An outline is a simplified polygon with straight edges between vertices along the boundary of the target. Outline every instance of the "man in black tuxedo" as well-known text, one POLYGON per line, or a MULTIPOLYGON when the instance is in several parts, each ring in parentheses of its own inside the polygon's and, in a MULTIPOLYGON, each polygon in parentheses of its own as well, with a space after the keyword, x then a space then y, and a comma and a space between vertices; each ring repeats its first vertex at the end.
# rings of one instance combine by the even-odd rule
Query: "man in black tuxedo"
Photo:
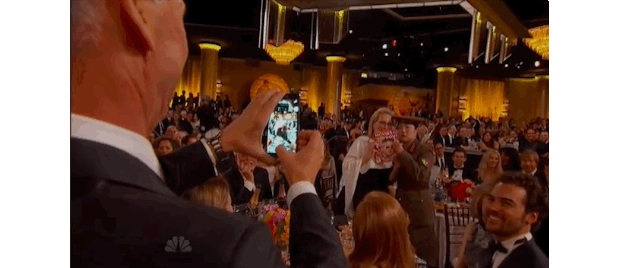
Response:
POLYGON ((457 130, 455 126, 454 125, 450 125, 447 130, 448 134, 444 137, 446 137, 446 147, 453 147, 451 148, 457 147, 456 141, 456 132, 457 130))
POLYGON ((541 157, 545 157, 549 152, 549 132, 547 131, 541 131, 540 136, 540 144, 539 149, 537 152, 541 157))
POLYGON ((189 134, 191 134, 193 132, 193 128, 190 122, 189 122, 187 113, 184 109, 180 114, 181 117, 179 121, 179 126, 181 129, 181 130, 186 132, 189 134))
POLYGON ((449 140, 447 127, 443 126, 439 126, 439 132, 435 136, 433 140, 434 140, 434 143, 441 143, 443 147, 449 147, 450 143, 449 140))
POLYGON ((164 129, 167 130, 168 127, 172 125, 174 125, 173 117, 174 111, 171 109, 167 111, 166 118, 165 118, 161 121, 164 125, 164 129))
POLYGON ((232 200, 234 205, 247 204, 251 199, 257 188, 260 188, 259 201, 273 198, 269 181, 269 176, 267 170, 257 166, 257 159, 241 154, 234 154, 235 163, 235 167, 226 173, 224 174, 228 181, 230 186, 232 200))
MULTIPOLYGON (((188 181, 208 179, 211 175, 219 173, 214 164, 221 154, 234 151, 252 156, 267 164, 275 164, 275 160, 264 152, 259 140, 270 113, 284 94, 277 91, 264 92, 256 96, 241 116, 222 131, 221 135, 212 140, 199 142, 173 153, 174 158, 158 159, 146 137, 166 113, 168 103, 182 73, 188 50, 183 21, 185 6, 183 1, 143 1, 121 0, 112 5, 110 1, 93 1, 71 0, 71 72, 79 75, 71 75, 71 227, 71 262, 77 266, 128 267, 284 267, 268 228, 263 224, 244 217, 189 203, 177 196, 166 184, 184 187, 188 181), (155 18, 169 23, 156 23, 155 18)), ((314 189, 314 176, 320 168, 323 157, 323 146, 319 132, 300 132, 299 143, 302 147, 295 155, 278 146, 277 153, 290 185, 287 201, 291 210, 290 229, 290 254, 292 267, 346 267, 346 261, 335 229, 331 224, 314 189)))
POLYGON ((465 126, 461 126, 459 130, 458 136, 454 139, 453 146, 456 147, 469 147, 470 143, 469 128, 465 126))
POLYGON ((536 138, 536 130, 532 129, 533 128, 528 128, 525 135, 525 139, 520 140, 519 145, 519 152, 521 153, 527 150, 531 150, 535 152, 539 153, 542 148, 540 143, 536 138))
POLYGON ((477 177, 475 171, 466 167, 465 164, 467 157, 466 151, 462 148, 458 147, 453 151, 452 157, 453 165, 448 166, 449 178, 450 182, 459 181, 463 182, 468 181, 474 183, 477 181, 477 177))
POLYGON ((535 178, 524 173, 504 173, 487 196, 482 200, 482 219, 485 225, 486 232, 493 235, 493 239, 487 249, 480 254, 478 259, 479 267, 508 268, 518 267, 539 268, 549 268, 549 259, 536 244, 531 232, 536 229, 548 211, 548 201, 547 196, 535 178))
POLYGON ((445 148, 441 142, 435 142, 434 145, 435 156, 435 160, 433 165, 438 167, 441 169, 447 169, 452 166, 453 166, 453 163, 451 158, 445 157, 444 150, 445 148))
POLYGON ((543 189, 547 191, 549 186, 546 176, 543 170, 538 169, 540 159, 538 154, 531 150, 527 150, 520 154, 520 163, 523 173, 530 175, 538 179, 539 182, 543 189))

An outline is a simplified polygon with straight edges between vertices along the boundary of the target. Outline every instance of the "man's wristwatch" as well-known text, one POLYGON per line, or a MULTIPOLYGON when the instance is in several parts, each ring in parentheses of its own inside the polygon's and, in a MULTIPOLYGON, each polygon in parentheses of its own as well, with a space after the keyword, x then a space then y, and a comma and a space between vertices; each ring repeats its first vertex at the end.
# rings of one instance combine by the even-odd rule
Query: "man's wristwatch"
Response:
POLYGON ((221 132, 219 132, 216 136, 210 139, 205 139, 206 143, 210 146, 212 150, 215 154, 215 166, 219 173, 223 173, 227 172, 230 168, 228 164, 227 163, 229 159, 230 155, 224 152, 221 145, 221 132))

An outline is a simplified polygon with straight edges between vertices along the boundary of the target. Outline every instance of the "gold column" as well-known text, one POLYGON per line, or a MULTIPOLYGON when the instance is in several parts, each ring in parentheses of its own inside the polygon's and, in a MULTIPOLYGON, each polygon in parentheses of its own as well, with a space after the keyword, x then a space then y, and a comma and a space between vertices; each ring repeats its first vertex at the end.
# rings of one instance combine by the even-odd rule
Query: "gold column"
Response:
POLYGON ((284 6, 278 3, 276 3, 278 7, 278 11, 276 23, 275 40, 275 45, 278 46, 282 45, 285 41, 284 38, 285 27, 286 17, 286 12, 287 8, 284 6))
POLYGON ((326 107, 326 113, 331 113, 336 116, 336 120, 340 120, 341 93, 342 81, 342 75, 343 65, 346 58, 339 56, 327 56, 326 58, 328 62, 327 71, 327 79, 326 83, 327 95, 325 100, 327 100, 326 107))
POLYGON ((201 68, 200 91, 200 96, 210 96, 211 98, 215 98, 216 92, 218 73, 219 61, 219 57, 218 53, 221 48, 219 45, 207 43, 203 43, 199 45, 201 50, 201 68))
POLYGON ((435 113, 441 110, 444 116, 452 116, 453 111, 452 110, 456 107, 453 107, 454 93, 454 79, 455 73, 457 69, 453 67, 438 67, 437 70, 437 86, 435 94, 436 98, 435 113))
POLYGON ((538 81, 538 86, 541 91, 541 106, 540 117, 548 119, 549 117, 549 77, 548 75, 546 76, 537 76, 536 78, 538 81))

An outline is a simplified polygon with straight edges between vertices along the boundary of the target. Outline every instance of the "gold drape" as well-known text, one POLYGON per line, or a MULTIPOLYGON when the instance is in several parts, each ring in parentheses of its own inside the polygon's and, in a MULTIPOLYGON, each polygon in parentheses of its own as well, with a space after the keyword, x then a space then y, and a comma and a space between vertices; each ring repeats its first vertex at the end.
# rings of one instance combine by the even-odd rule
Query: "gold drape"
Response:
POLYGON ((200 82, 201 76, 200 78, 201 73, 200 72, 201 68, 200 63, 200 58, 189 57, 186 63, 182 74, 175 90, 179 95, 184 91, 187 93, 186 97, 189 96, 189 93, 192 93, 195 98, 200 89, 200 82))
POLYGON ((501 81, 470 79, 463 78, 461 81, 461 97, 466 97, 465 110, 463 113, 463 118, 466 118, 470 116, 477 117, 488 117, 493 119, 491 120, 498 120, 504 110, 503 104, 505 99, 505 82, 501 81))

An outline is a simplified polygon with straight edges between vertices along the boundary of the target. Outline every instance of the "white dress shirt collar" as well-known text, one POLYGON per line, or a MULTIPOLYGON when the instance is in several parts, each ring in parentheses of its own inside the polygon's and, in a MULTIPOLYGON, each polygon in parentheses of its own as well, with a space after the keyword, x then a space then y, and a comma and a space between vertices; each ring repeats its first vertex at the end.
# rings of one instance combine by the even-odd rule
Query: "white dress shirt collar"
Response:
POLYGON ((163 180, 163 172, 150 142, 144 137, 132 131, 95 119, 75 114, 71 114, 71 137, 86 140, 103 144, 119 149, 137 158, 151 169, 163 180))

